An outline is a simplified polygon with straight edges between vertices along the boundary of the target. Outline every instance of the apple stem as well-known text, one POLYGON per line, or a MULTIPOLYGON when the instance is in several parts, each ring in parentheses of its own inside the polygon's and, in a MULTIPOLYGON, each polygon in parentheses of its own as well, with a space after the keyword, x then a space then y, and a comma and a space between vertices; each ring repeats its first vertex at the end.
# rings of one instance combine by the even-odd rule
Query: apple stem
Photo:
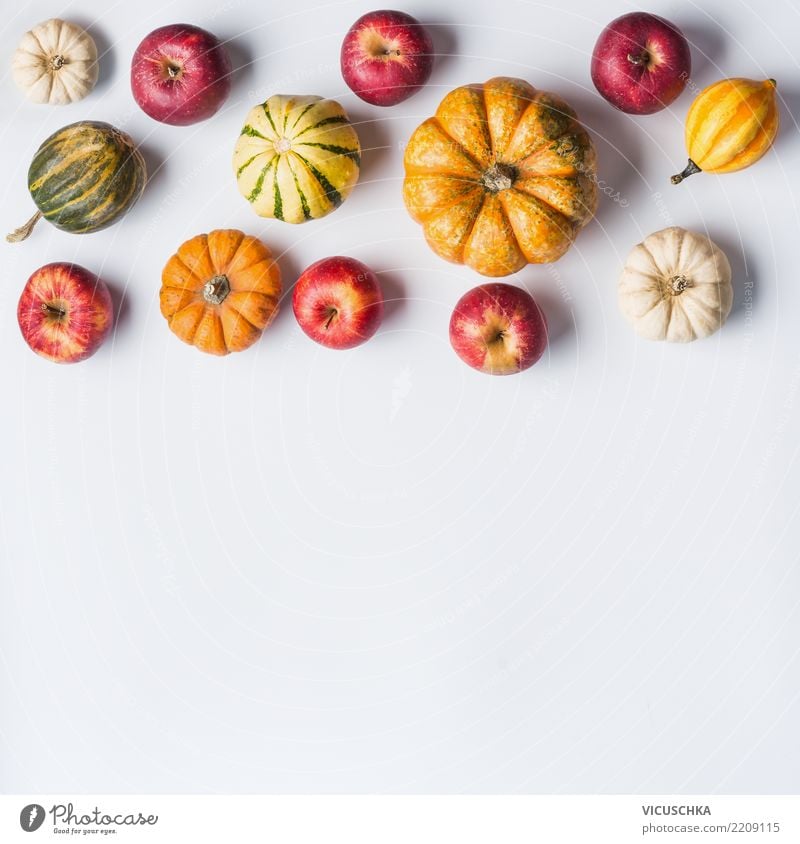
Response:
POLYGON ((650 63, 650 54, 648 50, 643 49, 638 53, 629 53, 627 56, 628 61, 635 65, 640 66, 645 65, 650 63))
POLYGON ((686 178, 696 173, 702 172, 695 162, 690 159, 689 158, 687 166, 682 172, 671 177, 671 183, 676 185, 682 182, 686 178))
POLYGON ((167 71, 170 79, 175 79, 179 77, 182 72, 182 68, 178 65, 171 63, 167 64, 167 71))
POLYGON ((330 326, 333 320, 337 315, 338 312, 336 308, 330 308, 329 315, 324 327, 325 327, 326 331, 330 326))
POLYGON ((41 310, 46 313, 52 316, 56 316, 62 318, 66 315, 66 311, 48 303, 43 302, 41 306, 41 310))
POLYGON ((37 211, 26 223, 7 235, 6 238, 7 242, 12 243, 19 242, 27 238, 31 233, 36 224, 42 216, 41 212, 37 211))

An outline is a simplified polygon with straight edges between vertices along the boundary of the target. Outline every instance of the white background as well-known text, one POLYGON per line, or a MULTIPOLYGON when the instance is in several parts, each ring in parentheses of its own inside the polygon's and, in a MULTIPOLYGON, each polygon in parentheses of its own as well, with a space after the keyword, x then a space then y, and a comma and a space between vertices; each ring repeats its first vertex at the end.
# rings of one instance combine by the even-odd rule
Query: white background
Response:
POLYGON ((792 792, 800 786, 797 435, 800 406, 800 289, 797 267, 800 87, 798 6, 789 0, 750 5, 734 0, 648 3, 683 28, 693 47, 692 83, 700 88, 727 74, 778 79, 784 122, 775 150, 749 171, 670 186, 668 177, 685 165, 682 124, 691 93, 657 116, 633 118, 612 110, 590 85, 589 56, 599 30, 628 3, 411 0, 402 7, 429 24, 440 56, 427 89, 396 108, 379 110, 356 99, 342 83, 337 58, 342 35, 369 2, 97 2, 13 4, 3 15, 0 150, 4 165, 0 225, 8 232, 32 214, 24 179, 32 152, 51 131, 81 118, 111 121, 142 143, 153 176, 144 196, 124 222, 96 235, 72 236, 41 223, 27 242, 1 248, 0 351, 3 367, 0 419, 0 788, 13 792, 149 791, 792 792), (573 250, 555 266, 530 267, 511 278, 539 300, 553 329, 548 354, 520 377, 492 378, 467 369, 448 347, 447 324, 455 300, 481 277, 433 256, 401 203, 402 145, 450 87, 500 74, 521 76, 568 99, 588 125, 599 150, 600 176, 621 201, 606 199, 573 250), (157 306, 161 267, 183 239, 217 227, 237 227, 261 237, 279 254, 287 290, 308 263, 331 254, 350 254, 376 269, 391 303, 383 328, 370 343, 352 352, 324 351, 299 332, 288 303, 257 347, 220 361, 182 344, 169 332, 157 306), (229 158, 247 109, 276 92, 335 96, 355 120, 365 150, 361 182, 340 211, 299 228, 257 218, 236 191, 229 158), (721 333, 685 348, 639 341, 617 311, 615 284, 626 253, 644 236, 671 223, 706 232, 727 252, 735 273, 735 310, 721 333), (176 20, 197 23, 227 40, 239 72, 227 107, 212 120, 188 129, 157 125, 137 109, 127 84, 130 55, 147 31, 176 20), (115 337, 89 362, 61 368, 31 354, 19 335, 14 309, 25 280, 37 266, 52 260, 77 261, 107 279, 121 313, 115 337), (51 109, 23 102, 7 71, 14 45, 29 26, 56 14, 88 26, 104 54, 97 91, 78 105, 51 109))

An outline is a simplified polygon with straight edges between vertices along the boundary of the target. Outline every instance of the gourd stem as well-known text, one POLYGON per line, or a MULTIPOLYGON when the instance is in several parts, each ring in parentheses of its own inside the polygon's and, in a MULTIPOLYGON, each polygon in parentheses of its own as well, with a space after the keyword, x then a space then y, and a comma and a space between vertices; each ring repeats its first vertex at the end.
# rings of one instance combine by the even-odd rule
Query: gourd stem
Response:
POLYGON ((29 236, 37 222, 41 219, 42 215, 41 211, 37 211, 26 223, 13 231, 6 236, 7 242, 12 243, 20 242, 29 236))
POLYGON ((696 173, 702 172, 700 167, 693 161, 689 158, 687 166, 682 172, 671 177, 671 183, 676 185, 683 181, 686 178, 696 173))

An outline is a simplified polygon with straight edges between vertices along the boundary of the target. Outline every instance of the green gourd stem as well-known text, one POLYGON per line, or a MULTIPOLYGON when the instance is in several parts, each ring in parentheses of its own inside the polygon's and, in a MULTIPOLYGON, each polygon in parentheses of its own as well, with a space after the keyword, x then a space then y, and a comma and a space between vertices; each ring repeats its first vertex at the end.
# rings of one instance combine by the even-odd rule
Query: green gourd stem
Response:
POLYGON ((693 161, 690 158, 686 167, 682 172, 671 177, 671 182, 676 185, 682 182, 686 178, 696 173, 702 172, 700 167, 693 161))
POLYGON ((14 243, 24 240, 30 235, 37 222, 41 219, 42 215, 41 211, 37 211, 26 223, 7 235, 6 238, 7 242, 14 243))

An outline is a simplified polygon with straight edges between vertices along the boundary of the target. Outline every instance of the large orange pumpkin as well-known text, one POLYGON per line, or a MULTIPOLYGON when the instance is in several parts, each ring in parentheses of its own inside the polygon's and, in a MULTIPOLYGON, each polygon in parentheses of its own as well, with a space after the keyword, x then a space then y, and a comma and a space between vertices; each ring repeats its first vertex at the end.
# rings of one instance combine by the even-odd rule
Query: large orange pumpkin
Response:
POLYGON ((281 291, 280 271, 267 246, 256 238, 237 230, 218 230, 198 235, 185 242, 169 260, 163 270, 160 297, 161 312, 168 321, 170 329, 182 340, 207 353, 221 355, 243 350, 255 342, 277 313, 281 291))
POLYGON ((464 263, 484 275, 497 277, 516 272, 528 263, 552 262, 565 254, 579 230, 592 218, 596 207, 596 157, 593 144, 571 108, 557 96, 535 89, 524 80, 501 77, 455 89, 442 100, 435 114, 416 129, 405 151, 404 200, 411 216, 423 226, 426 239, 436 253, 450 262, 464 263))

